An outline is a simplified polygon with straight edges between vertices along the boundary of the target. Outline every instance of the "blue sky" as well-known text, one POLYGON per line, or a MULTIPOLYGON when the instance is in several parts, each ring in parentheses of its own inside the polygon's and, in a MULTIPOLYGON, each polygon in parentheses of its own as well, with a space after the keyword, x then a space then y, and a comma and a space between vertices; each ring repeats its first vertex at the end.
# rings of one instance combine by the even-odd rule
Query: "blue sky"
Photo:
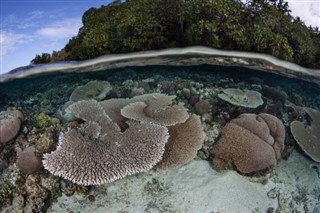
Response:
POLYGON ((28 65, 35 55, 45 52, 52 53, 53 50, 59 50, 63 48, 70 38, 78 33, 78 29, 82 26, 81 18, 83 13, 89 8, 109 4, 112 0, 37 0, 0 0, 1 13, 0 40, 1 47, 0 54, 0 72, 1 74, 20 66, 28 65))
MULTIPOLYGON (((0 16, 1 20, 0 33, 0 43, 1 47, 0 54, 0 73, 2 74, 20 66, 28 65, 35 55, 45 52, 52 53, 53 50, 59 50, 63 48, 70 38, 78 33, 78 29, 82 26, 81 19, 83 13, 88 9, 92 7, 98 7, 109 4, 112 0, 22 0, 0 0, 0 16)), ((292 11, 293 17, 298 16, 309 25, 320 27, 320 0, 287 0, 292 11)))

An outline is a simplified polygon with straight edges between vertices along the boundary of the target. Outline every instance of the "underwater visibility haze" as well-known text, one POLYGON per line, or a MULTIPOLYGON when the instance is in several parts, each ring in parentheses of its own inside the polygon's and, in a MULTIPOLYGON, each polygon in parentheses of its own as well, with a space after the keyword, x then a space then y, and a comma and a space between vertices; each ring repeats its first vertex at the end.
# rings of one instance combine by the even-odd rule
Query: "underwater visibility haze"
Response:
POLYGON ((103 56, 98 58, 79 62, 64 62, 23 67, 0 76, 0 212, 184 212, 320 212, 320 70, 306 68, 262 54, 246 52, 226 51, 202 47, 181 48, 103 56))

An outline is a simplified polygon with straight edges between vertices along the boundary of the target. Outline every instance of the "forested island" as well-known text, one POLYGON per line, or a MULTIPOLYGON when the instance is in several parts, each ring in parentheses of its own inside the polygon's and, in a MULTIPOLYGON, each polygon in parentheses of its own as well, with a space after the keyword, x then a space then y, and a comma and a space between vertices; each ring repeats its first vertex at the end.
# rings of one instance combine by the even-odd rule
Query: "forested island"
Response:
POLYGON ((123 2, 117 0, 110 4, 96 8, 91 8, 84 13, 82 18, 83 26, 79 30, 78 35, 70 39, 62 50, 38 55, 30 62, 34 64, 66 60, 84 60, 107 54, 124 53, 148 50, 158 50, 166 48, 181 47, 200 45, 226 50, 235 50, 256 52, 269 54, 281 59, 293 62, 309 68, 320 68, 320 32, 318 28, 308 27, 298 18, 292 17, 287 3, 283 0, 248 0, 245 4, 237 0, 127 0, 123 2))

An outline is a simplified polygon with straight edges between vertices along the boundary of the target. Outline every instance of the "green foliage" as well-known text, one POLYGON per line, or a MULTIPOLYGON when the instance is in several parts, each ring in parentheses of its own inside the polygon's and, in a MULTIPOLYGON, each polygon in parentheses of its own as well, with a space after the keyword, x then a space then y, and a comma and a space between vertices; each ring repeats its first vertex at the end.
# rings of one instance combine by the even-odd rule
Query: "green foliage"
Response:
POLYGON ((49 63, 51 60, 51 55, 48 53, 43 53, 40 55, 36 55, 34 59, 31 60, 31 63, 34 64, 38 64, 49 63))
POLYGON ((201 45, 230 50, 255 51, 270 54, 281 59, 292 61, 307 67, 320 68, 320 34, 318 29, 309 28, 298 19, 294 20, 290 15, 288 3, 283 0, 247 0, 246 5, 236 0, 128 0, 123 3, 118 0, 108 5, 97 8, 92 8, 85 12, 82 18, 83 26, 76 37, 71 38, 61 54, 63 55, 65 60, 83 60, 107 54, 131 52, 145 50, 153 50, 174 47, 183 47, 193 45, 201 45))
POLYGON ((222 47, 221 46, 221 42, 217 34, 217 25, 207 20, 200 20, 200 21, 193 24, 186 30, 186 36, 190 45, 199 45, 210 46, 218 48, 222 47))

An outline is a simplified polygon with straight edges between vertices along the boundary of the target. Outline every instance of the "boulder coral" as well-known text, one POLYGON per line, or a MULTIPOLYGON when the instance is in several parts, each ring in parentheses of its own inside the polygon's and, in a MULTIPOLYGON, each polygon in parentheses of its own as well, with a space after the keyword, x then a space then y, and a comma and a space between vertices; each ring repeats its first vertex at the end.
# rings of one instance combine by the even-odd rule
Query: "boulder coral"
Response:
POLYGON ((18 153, 18 157, 17 162, 16 161, 17 166, 21 172, 27 175, 35 173, 41 169, 42 167, 41 158, 35 155, 35 148, 34 146, 30 146, 22 151, 23 152, 18 153))
POLYGON ((15 138, 18 133, 20 129, 21 123, 23 122, 24 118, 23 114, 18 110, 14 109, 8 109, 5 111, 1 111, 0 114, 0 144, 4 144, 11 140, 15 138))
POLYGON ((210 111, 211 107, 211 105, 209 101, 207 100, 201 100, 194 105, 195 109, 195 110, 197 113, 197 114, 201 115, 205 113, 208 113, 210 111))
POLYGON ((217 143, 213 147, 214 156, 213 165, 215 169, 220 170, 226 169, 230 166, 234 165, 239 172, 247 174, 274 167, 279 159, 281 158, 281 152, 284 148, 285 130, 284 126, 278 118, 269 114, 262 113, 258 115, 252 114, 242 114, 237 118, 230 121, 222 130, 221 136, 217 143))

